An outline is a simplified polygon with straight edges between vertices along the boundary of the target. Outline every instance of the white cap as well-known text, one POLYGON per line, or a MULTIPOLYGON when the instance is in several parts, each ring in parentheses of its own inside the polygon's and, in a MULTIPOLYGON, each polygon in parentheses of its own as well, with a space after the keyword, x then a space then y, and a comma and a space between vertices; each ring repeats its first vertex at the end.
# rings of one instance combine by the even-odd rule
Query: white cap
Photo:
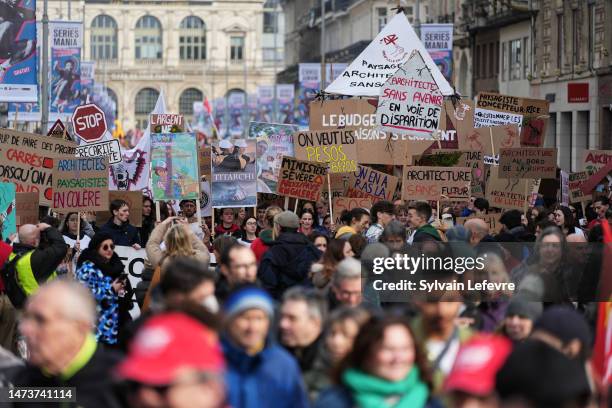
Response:
POLYGON ((243 148, 247 148, 247 145, 246 140, 242 139, 237 139, 234 144, 236 147, 243 148))
POLYGON ((222 140, 219 145, 220 148, 227 149, 231 149, 233 147, 232 143, 228 140, 222 140))

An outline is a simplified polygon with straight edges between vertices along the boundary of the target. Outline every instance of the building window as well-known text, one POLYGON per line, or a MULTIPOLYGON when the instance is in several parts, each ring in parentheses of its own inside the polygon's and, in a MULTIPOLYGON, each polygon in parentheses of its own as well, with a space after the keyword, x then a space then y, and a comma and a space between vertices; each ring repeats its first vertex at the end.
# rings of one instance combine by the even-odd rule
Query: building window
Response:
POLYGON ((524 36, 523 41, 523 79, 527 79, 529 75, 529 65, 530 55, 529 38, 524 36))
POLYGON ((181 60, 189 60, 194 61, 206 59, 206 26, 203 20, 195 16, 188 16, 182 20, 180 25, 179 40, 179 52, 181 60))
POLYGON ((203 93, 199 90, 195 88, 189 88, 182 92, 179 98, 179 113, 185 116, 193 116, 193 106, 194 102, 202 102, 204 98, 203 97, 203 93))
POLYGON ((507 47, 507 43, 503 41, 502 46, 502 57, 501 55, 502 61, 501 60, 502 69, 502 81, 506 81, 507 79, 508 62, 507 47))
POLYGON ((263 14, 263 33, 278 33, 278 13, 274 11, 265 11, 263 14))
POLYGON ((91 45, 91 59, 99 61, 104 60, 116 60, 118 52, 117 39, 117 25, 114 19, 107 15, 98 15, 92 20, 90 37, 91 45))
POLYGON ((517 39, 510 42, 510 80, 516 80, 521 79, 522 62, 521 61, 522 56, 521 51, 521 39, 517 39))
POLYGON ((387 23, 387 21, 388 13, 387 8, 377 8, 377 13, 378 29, 379 33, 384 27, 387 23))
POLYGON ((147 15, 140 18, 136 24, 135 35, 135 58, 138 60, 162 60, 162 31, 161 24, 158 19, 149 15, 147 15))
POLYGON ((242 61, 244 57, 244 37, 240 36, 232 36, 230 40, 230 57, 231 61, 242 61))
POLYGON ((157 101, 159 95, 158 91, 152 88, 142 88, 137 94, 135 100, 135 117, 136 127, 140 129, 144 129, 147 124, 149 119, 149 115, 153 110, 157 101))
POLYGON ((563 19, 563 14, 558 14, 557 17, 557 67, 561 72, 563 61, 564 44, 565 38, 564 40, 563 19))

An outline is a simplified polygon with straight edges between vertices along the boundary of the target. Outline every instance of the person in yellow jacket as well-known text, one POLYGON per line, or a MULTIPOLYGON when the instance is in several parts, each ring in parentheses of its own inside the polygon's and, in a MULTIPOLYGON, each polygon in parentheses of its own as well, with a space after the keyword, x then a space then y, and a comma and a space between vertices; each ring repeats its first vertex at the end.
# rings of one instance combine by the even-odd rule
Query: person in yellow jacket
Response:
POLYGON ((56 277, 56 270, 63 260, 66 254, 68 246, 64 242, 62 235, 58 230, 45 223, 41 223, 37 225, 29 224, 22 225, 19 229, 18 234, 19 242, 14 244, 12 253, 9 256, 9 261, 13 260, 16 256, 20 256, 15 265, 18 284, 26 296, 29 296, 36 292, 41 284, 56 277))

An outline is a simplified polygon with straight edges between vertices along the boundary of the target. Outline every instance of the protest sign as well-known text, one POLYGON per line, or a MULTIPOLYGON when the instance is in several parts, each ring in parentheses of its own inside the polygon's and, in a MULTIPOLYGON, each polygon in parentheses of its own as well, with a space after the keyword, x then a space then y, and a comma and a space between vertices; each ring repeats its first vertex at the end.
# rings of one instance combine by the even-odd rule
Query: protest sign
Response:
POLYGON ((382 87, 376 112, 376 120, 380 128, 385 131, 411 135, 429 136, 439 127, 440 117, 443 101, 443 97, 438 87, 419 52, 414 52, 407 61, 382 87))
MULTIPOLYGON (((144 270, 145 260, 147 260, 146 252, 145 248, 137 250, 128 246, 115 246, 115 251, 124 265, 124 272, 126 273, 132 288, 135 288, 142 280, 142 274, 144 270)), ((140 309, 136 300, 136 295, 134 294, 132 298, 133 307, 130 311, 130 314, 134 320, 140 315, 140 309)))
POLYGON ((570 203, 569 198, 569 174, 561 169, 560 174, 561 181, 560 186, 561 204, 565 206, 569 206, 570 203))
POLYGON ((200 213, 201 217, 210 217, 212 213, 212 205, 211 194, 210 181, 202 181, 200 184, 200 213))
POLYGON ((200 145, 198 151, 199 169, 199 173, 200 177, 204 176, 208 180, 210 180, 211 172, 211 149, 210 145, 200 145))
POLYGON ((2 34, 0 47, 2 64, 0 79, 0 102, 37 102, 37 89, 38 57, 39 47, 37 47, 36 0, 24 2, 2 2, 2 34))
POLYGON ((478 96, 474 116, 474 128, 485 127, 499 126, 507 124, 515 124, 519 126, 521 146, 542 147, 544 142, 548 120, 549 101, 544 100, 525 98, 521 98, 493 93, 481 92, 478 96))
POLYGON ((503 179, 498 176, 498 171, 499 167, 493 165, 490 169, 490 175, 486 184, 486 193, 485 197, 489 202, 491 207, 507 209, 515 209, 524 210, 527 201, 531 195, 531 187, 536 182, 532 179, 503 179))
POLYGON ((72 211, 103 211, 108 209, 109 202, 108 181, 108 163, 106 158, 89 158, 67 159, 55 159, 53 174, 53 197, 52 208, 61 213, 72 211))
POLYGON ((381 172, 375 170, 369 167, 358 165, 357 170, 350 175, 346 192, 346 197, 369 197, 373 203, 382 200, 392 200, 395 191, 399 180, 397 177, 381 172))
POLYGON ((184 116, 179 114, 160 113, 162 114, 150 114, 150 133, 184 133, 184 116))
POLYGON ((0 182, 0 223, 2 235, 3 238, 7 238, 12 234, 16 233, 16 189, 15 184, 8 182, 0 182))
MULTIPOLYGON (((143 197, 142 193, 137 191, 109 191, 109 203, 115 200, 119 199, 127 202, 129 209, 129 220, 130 224, 139 227, 142 225, 143 197)), ((96 221, 99 226, 107 222, 113 215, 107 210, 96 212, 96 221)))
POLYGON ((121 162, 110 166, 109 175, 109 188, 112 190, 127 191, 140 191, 146 195, 151 196, 149 188, 149 170, 150 162, 151 138, 149 132, 146 132, 135 147, 129 150, 122 150, 121 154, 122 158, 121 162))
POLYGON ((493 213, 491 214, 486 214, 476 215, 468 217, 460 217, 456 218, 456 225, 464 225, 468 220, 475 219, 482 219, 488 224, 489 228, 489 232, 492 236, 500 233, 503 227, 503 226, 499 221, 501 217, 502 213, 493 213))
POLYGON ((276 194, 283 196, 314 201, 318 201, 321 196, 321 191, 323 186, 326 182, 327 166, 315 164, 311 162, 298 160, 288 157, 283 157, 282 160, 276 194))
POLYGON ((26 224, 37 224, 39 219, 39 195, 35 192, 22 192, 20 193, 16 193, 16 223, 18 226, 26 224))
POLYGON ((600 168, 597 172, 589 176, 586 182, 583 183, 580 188, 584 194, 588 194, 597 188, 599 184, 601 184, 603 180, 607 178, 609 182, 609 185, 612 184, 612 180, 610 174, 612 171, 612 160, 610 160, 605 166, 600 168))
POLYGON ((498 174, 500 178, 517 178, 521 179, 528 178, 545 178, 556 179, 557 148, 500 148, 499 169, 498 174))
POLYGON ((612 161, 612 150, 585 150, 583 153, 583 157, 582 161, 583 165, 583 170, 587 171, 591 175, 597 172, 609 162, 612 161))
POLYGON ((39 192, 40 205, 49 205, 54 197, 52 193, 54 157, 74 157, 76 146, 74 142, 1 128, 0 133, 0 180, 15 183, 17 192, 39 192))
POLYGON ((334 217, 333 223, 338 226, 342 225, 340 218, 344 210, 350 211, 354 208, 363 208, 369 210, 373 204, 372 200, 368 197, 333 197, 332 201, 332 205, 334 217))
POLYGON ((357 166, 357 158, 356 139, 352 130, 327 130, 323 131, 296 132, 293 136, 294 140, 294 152, 297 159, 322 163, 329 163, 331 173, 346 172, 351 172, 356 170, 357 166))
POLYGON ((151 173, 151 181, 154 200, 199 199, 198 153, 196 139, 194 133, 161 133, 159 134, 151 134, 151 158, 152 162, 151 173))
POLYGON ((472 169, 471 189, 472 195, 482 197, 484 193, 482 186, 484 179, 484 154, 480 151, 452 150, 441 149, 443 150, 435 150, 430 153, 419 156, 414 156, 414 165, 419 166, 450 167, 467 167, 472 169))
POLYGON ((292 125, 276 124, 256 122, 252 122, 249 135, 256 138, 257 142, 256 146, 257 160, 257 192, 264 193, 272 193, 275 191, 282 159, 283 156, 294 156, 293 133, 297 131, 299 127, 292 125))
POLYGON ((570 172, 568 181, 569 195, 569 202, 572 203, 579 202, 588 201, 592 199, 592 195, 583 193, 580 187, 588 180, 589 174, 585 171, 581 172, 571 173, 570 172))
MULTIPOLYGON (((256 206, 257 191, 256 190, 257 173, 255 160, 256 156, 256 140, 248 140, 244 140, 246 148, 238 147, 234 147, 230 144, 226 145, 231 147, 219 147, 219 143, 215 143, 212 147, 212 154, 211 158, 212 164, 212 207, 251 207, 256 206)), ((223 146, 228 141, 224 141, 220 144, 223 146)))
POLYGON ((82 144, 76 148, 76 157, 80 158, 101 157, 108 157, 109 161, 109 164, 114 164, 122 162, 122 158, 120 144, 118 139, 113 139, 99 142, 82 144))
POLYGON ((465 167, 440 167, 418 166, 405 166, 403 172, 402 199, 407 200, 430 200, 435 201, 439 200, 460 201, 469 200, 470 194, 471 173, 472 169, 465 167))
POLYGON ((499 165, 499 151, 501 148, 520 147, 520 134, 516 125, 503 125, 503 126, 483 128, 472 128, 465 138, 460 136, 459 141, 459 150, 474 150, 483 152, 485 164, 490 164, 499 165))
POLYGON ((426 64, 443 95, 454 95, 454 90, 443 76, 422 44, 404 13, 398 13, 389 21, 373 40, 349 66, 324 91, 329 93, 358 96, 378 96, 380 89, 388 78, 392 76, 405 62, 414 50, 419 50, 426 64))

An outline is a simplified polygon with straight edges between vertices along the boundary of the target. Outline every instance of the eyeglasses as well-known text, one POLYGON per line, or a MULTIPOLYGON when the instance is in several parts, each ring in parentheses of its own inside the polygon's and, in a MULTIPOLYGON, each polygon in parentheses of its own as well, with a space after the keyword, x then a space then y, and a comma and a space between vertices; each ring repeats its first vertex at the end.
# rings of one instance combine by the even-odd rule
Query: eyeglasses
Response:
POLYGON ((113 250, 115 249, 115 245, 113 244, 109 244, 111 245, 105 244, 107 245, 103 245, 102 248, 105 251, 110 250, 108 249, 113 250))

